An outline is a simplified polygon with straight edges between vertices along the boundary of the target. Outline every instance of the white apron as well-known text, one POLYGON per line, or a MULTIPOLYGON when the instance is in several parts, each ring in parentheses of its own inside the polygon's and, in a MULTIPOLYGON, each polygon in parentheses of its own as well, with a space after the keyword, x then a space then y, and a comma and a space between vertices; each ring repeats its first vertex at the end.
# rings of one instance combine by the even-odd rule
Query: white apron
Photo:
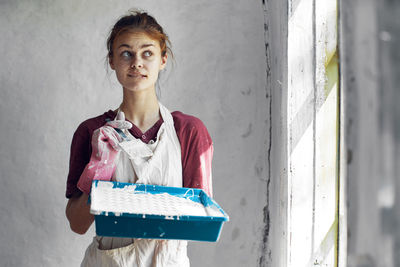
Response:
MULTIPOLYGON (((119 157, 116 170, 113 176, 113 181, 161 185, 165 186, 182 187, 181 147, 175 130, 172 115, 161 103, 159 103, 161 115, 164 121, 158 132, 156 141, 148 144, 143 143, 140 139, 134 138, 127 129, 124 132, 131 141, 125 141, 120 144, 122 150, 119 157)), ((87 249, 81 267, 98 266, 110 267, 115 266, 156 267, 186 267, 190 266, 189 260, 187 256, 187 241, 175 240, 137 239, 128 238, 106 237, 95 236, 92 243, 87 249)))

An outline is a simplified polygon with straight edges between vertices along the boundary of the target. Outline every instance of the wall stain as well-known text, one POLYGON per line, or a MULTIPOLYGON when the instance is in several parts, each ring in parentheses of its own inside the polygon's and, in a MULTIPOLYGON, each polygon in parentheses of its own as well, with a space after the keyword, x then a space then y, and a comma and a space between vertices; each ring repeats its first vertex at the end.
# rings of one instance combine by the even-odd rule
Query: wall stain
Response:
POLYGON ((259 178, 263 178, 262 176, 263 166, 260 166, 260 164, 255 164, 254 168, 256 173, 256 176, 259 178))
POLYGON ((242 197, 240 201, 240 205, 242 206, 246 206, 247 205, 247 201, 246 198, 242 197))
POLYGON ((352 156, 353 154, 351 149, 347 149, 347 163, 348 165, 351 164, 353 157, 352 156))
POLYGON ((253 89, 249 88, 246 90, 241 90, 241 94, 247 96, 251 94, 252 90, 253 89))
POLYGON ((246 138, 250 136, 252 132, 252 123, 249 123, 248 127, 245 133, 241 135, 242 138, 246 138))
POLYGON ((232 232, 232 241, 236 240, 240 235, 240 229, 237 227, 235 227, 232 232))

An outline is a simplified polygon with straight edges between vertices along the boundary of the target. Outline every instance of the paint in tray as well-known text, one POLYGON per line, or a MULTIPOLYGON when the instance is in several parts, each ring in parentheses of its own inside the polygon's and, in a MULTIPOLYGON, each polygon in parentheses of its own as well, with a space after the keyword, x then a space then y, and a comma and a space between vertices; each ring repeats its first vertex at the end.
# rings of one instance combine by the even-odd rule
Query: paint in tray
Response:
POLYGON ((222 229, 223 222, 228 221, 229 217, 215 201, 211 198, 201 189, 170 187, 154 185, 150 185, 126 183, 107 181, 93 181, 91 196, 91 213, 95 215, 96 227, 96 231, 97 235, 140 238, 179 239, 203 241, 217 241, 222 229))

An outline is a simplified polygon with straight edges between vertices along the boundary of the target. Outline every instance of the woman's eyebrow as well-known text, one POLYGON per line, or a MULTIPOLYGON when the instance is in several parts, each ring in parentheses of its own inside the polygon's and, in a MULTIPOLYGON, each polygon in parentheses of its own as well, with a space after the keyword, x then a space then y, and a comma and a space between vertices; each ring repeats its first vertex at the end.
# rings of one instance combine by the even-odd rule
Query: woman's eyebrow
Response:
MULTIPOLYGON (((140 46, 140 49, 152 46, 154 46, 154 44, 144 44, 140 46)), ((132 49, 132 46, 131 46, 127 44, 122 44, 117 48, 126 47, 130 49, 132 49)))
POLYGON ((152 44, 145 44, 143 45, 139 48, 144 48, 152 46, 155 46, 152 44))
POLYGON ((121 44, 118 48, 125 47, 130 48, 132 47, 127 44, 121 44))

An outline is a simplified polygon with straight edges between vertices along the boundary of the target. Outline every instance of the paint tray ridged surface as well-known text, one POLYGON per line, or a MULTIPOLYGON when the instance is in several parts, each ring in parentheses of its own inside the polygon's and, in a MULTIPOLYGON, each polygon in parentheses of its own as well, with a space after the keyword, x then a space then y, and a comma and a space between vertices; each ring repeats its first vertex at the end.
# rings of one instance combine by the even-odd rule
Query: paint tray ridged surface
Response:
POLYGON ((218 240, 224 222, 229 220, 228 216, 216 202, 200 189, 169 187, 164 186, 124 183, 108 181, 96 181, 92 183, 91 200, 91 213, 95 215, 96 235, 104 236, 140 238, 161 239, 176 239, 214 242, 218 240))

